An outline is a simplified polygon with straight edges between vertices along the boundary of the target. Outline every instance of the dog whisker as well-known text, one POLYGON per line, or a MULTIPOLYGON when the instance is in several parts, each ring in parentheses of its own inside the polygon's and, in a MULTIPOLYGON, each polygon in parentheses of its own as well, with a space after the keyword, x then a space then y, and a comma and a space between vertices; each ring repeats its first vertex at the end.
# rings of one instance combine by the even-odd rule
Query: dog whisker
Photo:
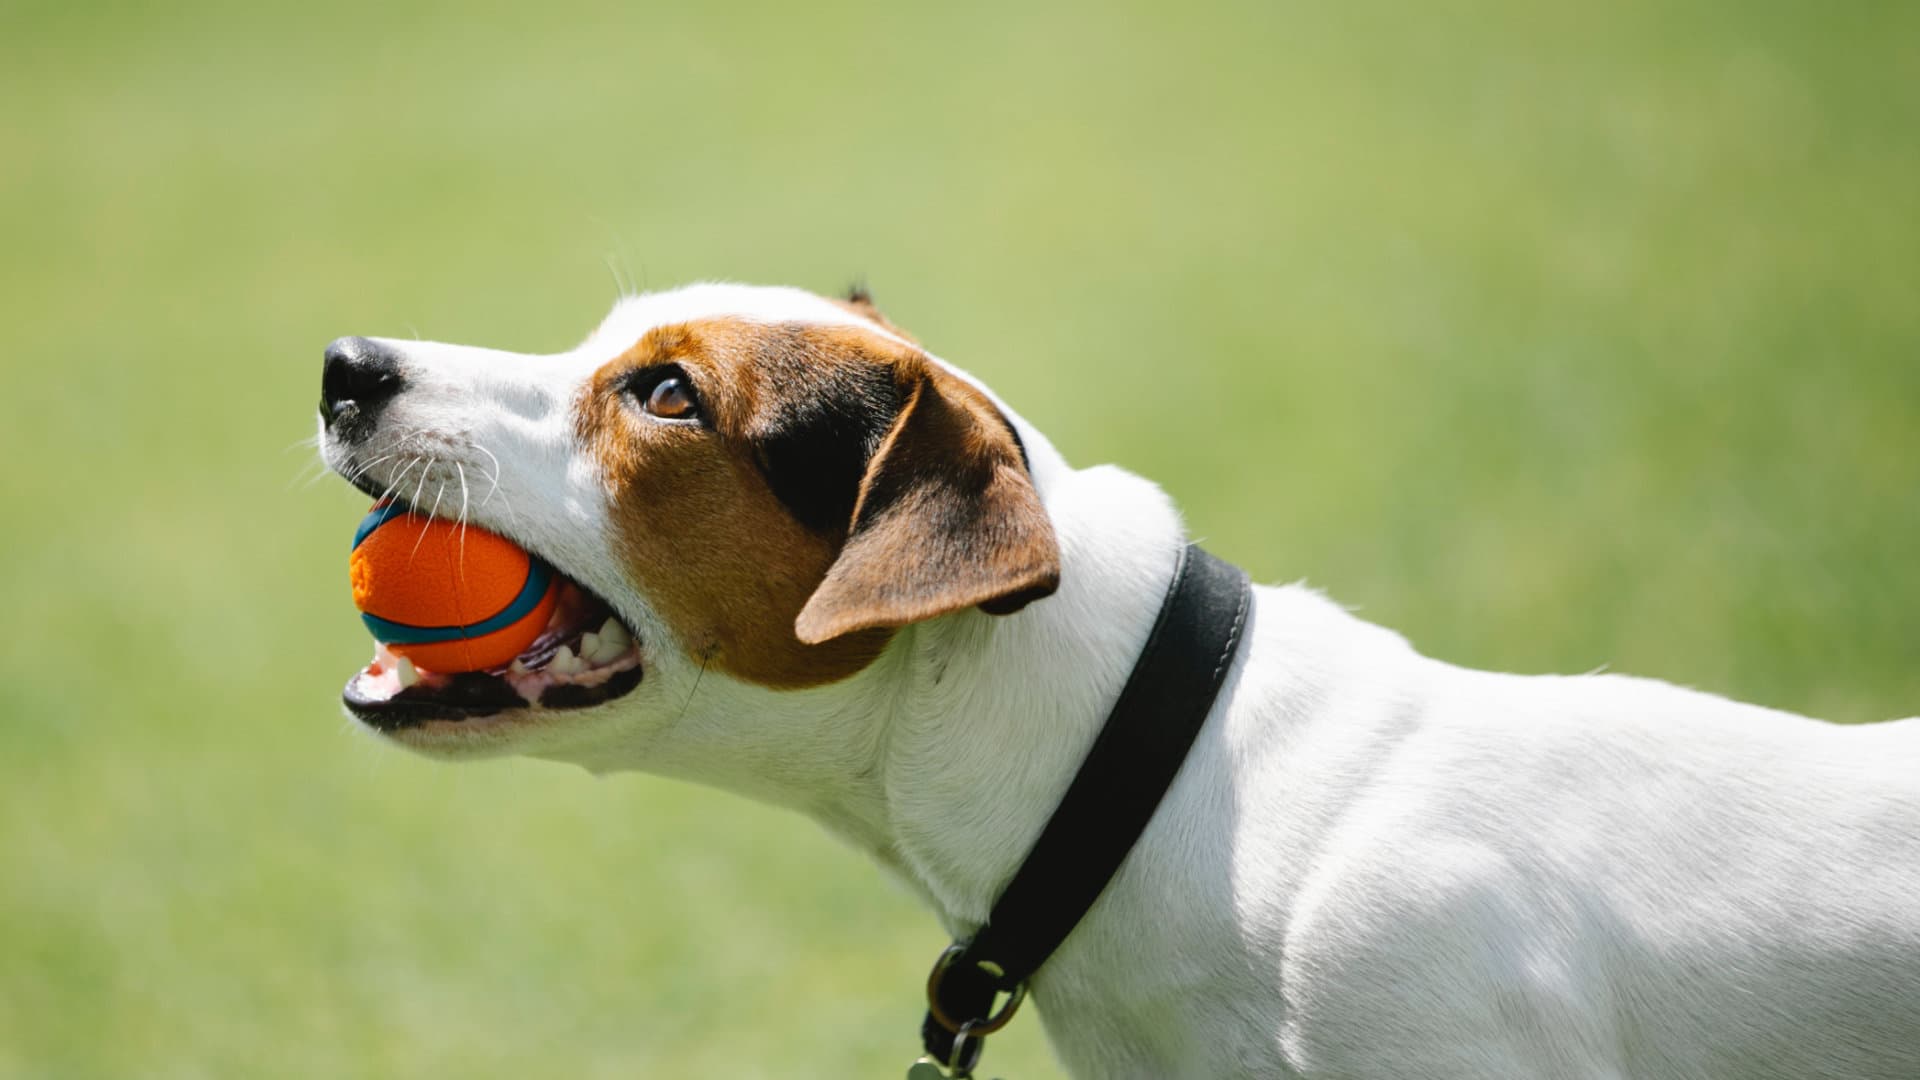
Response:
MULTIPOLYGON (((408 453, 408 448, 413 439, 409 437, 400 440, 387 452, 366 461, 353 463, 351 467, 342 470, 342 474, 349 482, 357 484, 364 479, 378 466, 408 453)), ((379 498, 389 497, 416 459, 409 460, 407 468, 402 468, 379 498)))
POLYGON ((617 299, 624 299, 633 295, 629 286, 624 280, 612 253, 603 257, 603 262, 608 270, 615 286, 617 299))
MULTIPOLYGON (((287 485, 287 491, 297 486, 304 490, 310 488, 329 475, 331 468, 324 458, 317 458, 308 462, 287 485)), ((342 475, 351 482, 360 478, 372 466, 394 455, 389 454, 370 462, 357 464, 350 468, 342 470, 342 475)))
POLYGON ((419 464, 421 459, 414 455, 382 491, 376 502, 382 502, 393 496, 395 492, 414 467, 419 464))
POLYGON ((424 484, 437 459, 429 455, 426 465, 422 470, 417 483, 414 497, 409 501, 411 505, 417 508, 424 490, 424 484))
POLYGON ((315 460, 304 464, 287 483, 285 490, 290 491, 297 487, 304 490, 312 486, 328 475, 329 470, 325 461, 315 460))
POLYGON ((469 517, 469 495, 468 486, 463 467, 458 461, 454 463, 460 484, 461 505, 459 517, 460 537, 459 549, 461 565, 464 565, 464 548, 467 532, 469 517))
MULTIPOLYGON (((472 447, 489 459, 493 467, 488 477, 489 483, 489 490, 478 505, 484 509, 500 491, 501 466, 498 458, 483 445, 473 441, 472 447)), ((502 494, 503 508, 517 530, 519 523, 510 501, 502 494)))
POLYGON ((418 455, 410 455, 404 465, 391 479, 377 498, 376 502, 384 501, 396 495, 397 491, 403 484, 405 479, 422 460, 418 455))
MULTIPOLYGON (((318 455, 303 466, 288 483, 287 490, 291 490, 297 486, 303 489, 310 488, 330 473, 330 467, 324 456, 318 455)), ((322 436, 316 434, 289 445, 283 452, 289 452, 297 448, 315 449, 321 445, 322 436)), ((393 455, 389 454, 370 463, 359 464, 343 473, 350 481, 364 474, 365 469, 393 455)))
MULTIPOLYGON (((488 458, 493 467, 488 477, 493 489, 497 489, 501 473, 501 466, 497 457, 483 445, 474 442, 470 444, 474 449, 488 458)), ((489 490, 489 498, 493 491, 489 490)))
MULTIPOLYGON (((435 499, 431 509, 425 515, 428 521, 434 520, 437 516, 440 505, 447 486, 443 480, 438 486, 435 499)), ((422 529, 409 556, 409 560, 417 555, 419 547, 427 534, 427 529, 422 529)))
POLYGON ((399 456, 405 451, 397 449, 367 461, 356 463, 347 473, 347 478, 351 481, 356 481, 363 478, 375 467, 384 462, 399 456))
POLYGON ((691 704, 703 680, 711 659, 711 655, 703 655, 700 666, 693 685, 690 689, 674 721, 676 726, 684 719, 691 704))

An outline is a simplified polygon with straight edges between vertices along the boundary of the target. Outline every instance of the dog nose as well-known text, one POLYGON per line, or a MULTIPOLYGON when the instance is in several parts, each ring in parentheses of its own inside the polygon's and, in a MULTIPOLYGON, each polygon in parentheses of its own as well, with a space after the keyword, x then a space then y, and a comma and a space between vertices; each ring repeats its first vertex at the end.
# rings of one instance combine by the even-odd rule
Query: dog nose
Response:
POLYGON ((341 337, 325 348, 320 413, 329 429, 338 423, 367 421, 404 386, 398 355, 386 345, 361 337, 341 337))

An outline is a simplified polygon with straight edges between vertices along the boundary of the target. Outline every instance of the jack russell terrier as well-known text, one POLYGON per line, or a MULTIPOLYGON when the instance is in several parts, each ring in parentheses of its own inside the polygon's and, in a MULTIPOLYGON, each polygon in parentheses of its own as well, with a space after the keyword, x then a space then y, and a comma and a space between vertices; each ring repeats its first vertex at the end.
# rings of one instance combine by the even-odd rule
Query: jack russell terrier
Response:
MULTIPOLYGON (((351 715, 403 747, 448 759, 515 753, 693 779, 807 813, 904 880, 959 939, 978 931, 1067 791, 1149 639, 1187 540, 1177 510, 1155 484, 1112 466, 1074 469, 1041 434, 971 377, 929 354, 858 294, 842 302, 787 288, 700 285, 623 300, 580 347, 547 357, 412 341, 342 338, 327 349, 321 407, 324 460, 355 486, 502 533, 555 565, 566 585, 549 631, 507 670, 446 676, 375 662, 346 686, 351 715)), ((1087 1077, 1920 1079, 1920 720, 1844 727, 1621 675, 1515 676, 1454 668, 1298 585, 1254 588, 1243 631, 1176 776, 1105 890, 1030 982, 1052 1045, 1070 1072, 1087 1077)))

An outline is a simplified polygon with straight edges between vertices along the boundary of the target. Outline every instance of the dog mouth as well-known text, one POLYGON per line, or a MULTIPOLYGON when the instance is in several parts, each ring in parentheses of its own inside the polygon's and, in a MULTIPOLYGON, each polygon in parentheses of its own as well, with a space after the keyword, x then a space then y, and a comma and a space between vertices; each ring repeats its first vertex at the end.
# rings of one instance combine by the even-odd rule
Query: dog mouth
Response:
POLYGON ((506 665, 481 671, 441 672, 423 669, 380 642, 371 661, 346 683, 342 701, 356 718, 380 731, 390 732, 435 722, 467 722, 523 710, 532 714, 580 709, 602 704, 633 691, 644 675, 638 638, 603 598, 556 570, 559 595, 547 624, 528 647, 506 665))

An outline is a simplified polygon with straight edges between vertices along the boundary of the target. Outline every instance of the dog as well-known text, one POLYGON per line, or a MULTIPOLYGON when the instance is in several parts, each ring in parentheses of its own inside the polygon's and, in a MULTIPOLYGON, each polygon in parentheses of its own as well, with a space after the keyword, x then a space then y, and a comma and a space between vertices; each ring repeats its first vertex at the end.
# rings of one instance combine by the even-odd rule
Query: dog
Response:
MULTIPOLYGON (((692 779, 807 813, 905 882, 956 938, 976 930, 1050 816, 1142 651, 1186 539, 1178 513, 1159 487, 1111 465, 1078 469, 980 382, 929 353, 858 294, 841 301, 794 289, 707 284, 624 299, 577 349, 542 357, 424 342, 344 338, 326 349, 321 410, 324 460, 359 489, 502 533, 555 565, 566 585, 543 640, 505 672, 400 677, 378 658, 346 686, 349 713, 393 743, 444 759, 515 753, 692 779)), ((1848 728, 1619 674, 1517 677, 1433 661, 1306 587, 1258 587, 1224 685, 1166 797, 1104 893, 1031 983, 1051 1045, 1069 1072, 1083 1077, 1522 1078, 1920 1078, 1920 718, 1848 728)))

